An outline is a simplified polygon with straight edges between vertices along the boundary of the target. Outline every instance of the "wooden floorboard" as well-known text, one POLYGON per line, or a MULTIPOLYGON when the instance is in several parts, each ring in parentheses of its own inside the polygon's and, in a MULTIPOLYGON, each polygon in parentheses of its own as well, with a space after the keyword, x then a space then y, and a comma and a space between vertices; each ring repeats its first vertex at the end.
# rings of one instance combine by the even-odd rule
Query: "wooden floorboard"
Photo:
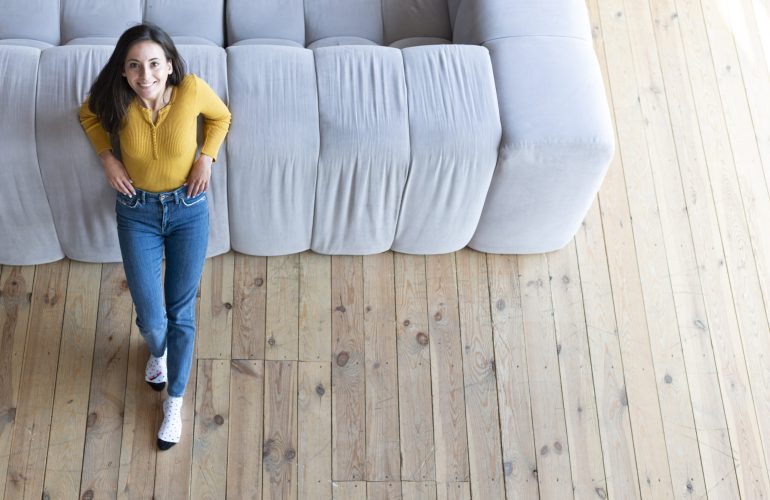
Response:
POLYGON ((373 499, 670 498, 757 499, 770 497, 770 141, 770 2, 766 0, 586 0, 593 40, 616 132, 617 150, 598 195, 573 241, 556 253, 521 256, 484 254, 468 249, 445 255, 417 256, 390 252, 369 256, 326 256, 309 252, 277 257, 253 257, 232 252, 207 260, 196 304, 198 339, 184 403, 182 441, 166 453, 156 450, 164 394, 151 391, 142 378, 149 351, 141 336, 121 265, 63 261, 37 266, 0 265, 0 498, 264 498, 373 499))

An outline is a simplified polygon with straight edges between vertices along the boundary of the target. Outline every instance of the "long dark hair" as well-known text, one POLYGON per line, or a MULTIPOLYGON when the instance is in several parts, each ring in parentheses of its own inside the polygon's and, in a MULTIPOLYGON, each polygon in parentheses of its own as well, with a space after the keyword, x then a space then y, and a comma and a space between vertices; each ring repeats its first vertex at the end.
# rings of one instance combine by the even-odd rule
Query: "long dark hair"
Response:
POLYGON ((144 23, 129 28, 121 35, 111 56, 90 89, 89 108, 99 119, 104 129, 111 134, 119 131, 128 108, 135 94, 122 74, 127 54, 130 47, 136 43, 144 41, 152 41, 158 43, 163 50, 166 58, 172 62, 172 71, 167 80, 171 85, 177 85, 182 82, 186 72, 184 61, 178 53, 173 41, 168 34, 156 25, 149 23, 144 23))

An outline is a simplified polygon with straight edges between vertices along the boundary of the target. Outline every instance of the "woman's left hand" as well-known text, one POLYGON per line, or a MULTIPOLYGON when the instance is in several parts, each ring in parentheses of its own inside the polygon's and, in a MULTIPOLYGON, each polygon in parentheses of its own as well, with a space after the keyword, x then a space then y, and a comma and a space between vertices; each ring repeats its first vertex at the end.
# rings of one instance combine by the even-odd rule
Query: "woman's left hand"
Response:
POLYGON ((208 189, 211 173, 212 158, 202 153, 196 160, 193 165, 187 180, 187 197, 194 197, 208 189))

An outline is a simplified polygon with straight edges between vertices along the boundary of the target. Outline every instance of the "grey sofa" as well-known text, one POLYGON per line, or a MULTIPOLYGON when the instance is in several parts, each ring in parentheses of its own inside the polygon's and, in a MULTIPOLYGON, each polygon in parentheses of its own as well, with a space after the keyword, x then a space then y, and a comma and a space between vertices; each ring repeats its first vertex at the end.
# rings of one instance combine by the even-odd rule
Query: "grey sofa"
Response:
POLYGON ((287 254, 311 249, 324 254, 367 254, 388 250, 425 254, 452 252, 465 246, 496 253, 537 253, 559 249, 572 238, 597 192, 614 151, 613 134, 585 6, 581 0, 61 0, 0 0, 0 147, 6 159, 0 169, 0 264, 37 264, 67 258, 96 262, 120 262, 114 216, 114 191, 106 184, 99 162, 79 124, 76 111, 123 29, 144 20, 158 24, 173 36, 190 70, 205 79, 229 105, 233 113, 232 127, 215 166, 210 189, 211 225, 208 256, 231 250, 257 255, 287 254))

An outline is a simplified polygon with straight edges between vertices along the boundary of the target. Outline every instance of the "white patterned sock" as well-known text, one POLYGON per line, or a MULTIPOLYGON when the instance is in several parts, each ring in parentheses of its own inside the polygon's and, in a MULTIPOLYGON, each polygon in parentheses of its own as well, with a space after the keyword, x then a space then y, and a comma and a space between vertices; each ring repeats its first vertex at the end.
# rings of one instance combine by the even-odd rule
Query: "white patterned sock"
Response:
POLYGON ((181 416, 181 412, 183 404, 183 398, 170 396, 163 402, 164 419, 158 432, 159 446, 162 449, 166 449, 180 441, 182 424, 181 416))
POLYGON ((167 349, 160 358, 156 358, 151 354, 146 365, 145 376, 145 380, 156 390, 162 390, 167 380, 167 349))

